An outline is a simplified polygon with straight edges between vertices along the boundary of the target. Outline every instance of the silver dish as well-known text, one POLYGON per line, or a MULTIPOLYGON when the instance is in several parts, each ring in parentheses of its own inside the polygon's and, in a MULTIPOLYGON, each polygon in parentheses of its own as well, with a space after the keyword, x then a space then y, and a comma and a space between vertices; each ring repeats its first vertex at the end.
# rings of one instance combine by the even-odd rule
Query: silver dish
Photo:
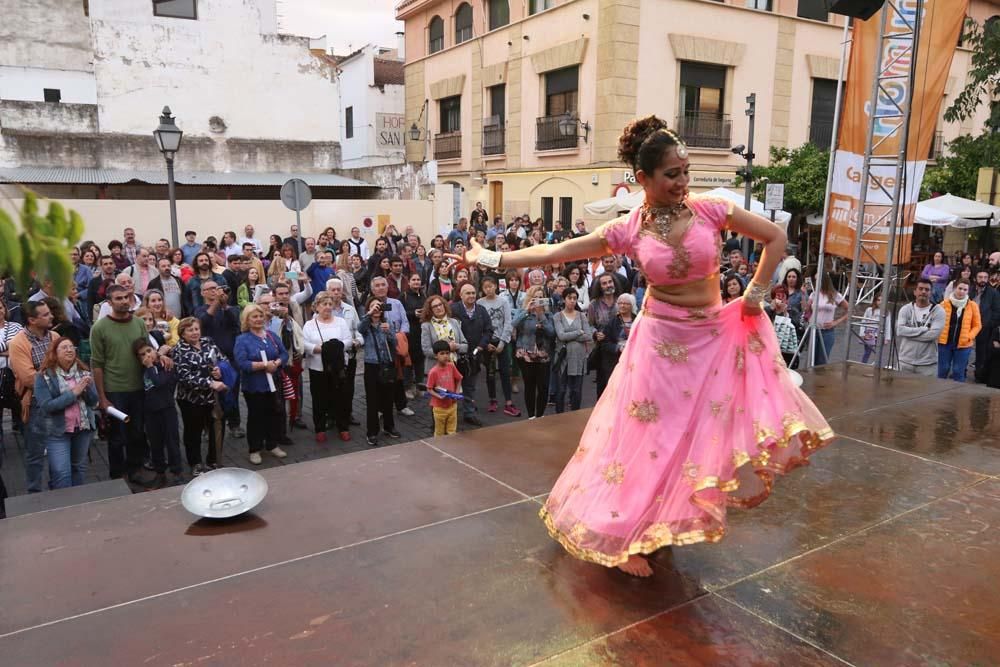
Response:
POLYGON ((210 518, 226 518, 236 516, 250 510, 261 502, 268 492, 268 485, 264 477, 254 471, 235 467, 227 467, 204 473, 195 478, 184 487, 181 498, 183 506, 190 512, 198 516, 210 518))
POLYGON ((788 374, 796 387, 800 387, 803 385, 804 379, 797 371, 791 369, 787 369, 788 374))

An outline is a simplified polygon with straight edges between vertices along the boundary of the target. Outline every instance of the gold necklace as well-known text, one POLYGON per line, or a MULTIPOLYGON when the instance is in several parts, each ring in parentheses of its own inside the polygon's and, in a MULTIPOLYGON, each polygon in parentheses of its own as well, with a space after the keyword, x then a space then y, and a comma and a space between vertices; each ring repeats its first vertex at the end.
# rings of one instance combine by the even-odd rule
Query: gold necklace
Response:
POLYGON ((643 217, 644 222, 651 222, 655 228, 658 235, 662 238, 667 238, 672 230, 674 224, 679 217, 682 211, 686 210, 686 201, 681 202, 662 207, 654 207, 647 204, 644 205, 643 217))

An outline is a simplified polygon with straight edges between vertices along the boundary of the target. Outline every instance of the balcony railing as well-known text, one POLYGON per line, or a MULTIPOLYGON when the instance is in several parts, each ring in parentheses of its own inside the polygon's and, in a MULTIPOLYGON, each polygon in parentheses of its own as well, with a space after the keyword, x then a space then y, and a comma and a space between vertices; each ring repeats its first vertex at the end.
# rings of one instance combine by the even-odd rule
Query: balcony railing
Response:
POLYGON ((501 124, 495 125, 484 125, 483 130, 482 155, 502 155, 505 151, 505 127, 501 124))
POLYGON ((944 148, 943 135, 943 131, 936 131, 931 145, 928 157, 929 160, 938 160, 942 157, 944 148))
POLYGON ((434 154, 436 160, 461 158, 462 135, 460 131, 435 134, 434 142, 434 154))
POLYGON ((536 151, 577 148, 579 141, 577 130, 576 122, 567 122, 567 115, 537 117, 536 122, 536 151))
POLYGON ((729 114, 724 114, 689 112, 677 117, 677 132, 685 141, 687 145, 695 147, 729 149, 731 144, 732 123, 729 114))
POLYGON ((829 150, 833 134, 833 120, 827 121, 814 121, 809 128, 809 142, 823 150, 829 150))

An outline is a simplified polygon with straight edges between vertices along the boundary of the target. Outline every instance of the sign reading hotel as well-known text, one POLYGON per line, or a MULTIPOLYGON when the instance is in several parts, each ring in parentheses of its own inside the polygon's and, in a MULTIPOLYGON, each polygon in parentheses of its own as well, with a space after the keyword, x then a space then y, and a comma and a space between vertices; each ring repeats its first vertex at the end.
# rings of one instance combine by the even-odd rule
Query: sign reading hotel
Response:
MULTIPOLYGON (((883 49, 882 65, 887 71, 880 88, 874 112, 878 117, 875 124, 873 142, 878 155, 897 155, 902 132, 892 132, 903 119, 898 116, 897 104, 904 108, 909 94, 908 75, 912 59, 908 34, 917 17, 918 0, 898 0, 898 13, 886 7, 886 34, 901 37, 878 41, 881 13, 866 21, 855 21, 843 110, 836 152, 826 242, 827 252, 853 259, 862 184, 863 159, 871 114, 870 99, 873 86, 874 64, 879 48, 883 49)), ((969 0, 924 0, 916 67, 913 85, 907 154, 918 159, 908 159, 905 165, 905 188, 900 195, 906 206, 901 206, 897 223, 899 234, 893 264, 909 262, 915 209, 952 60, 969 0)), ((870 173, 865 208, 865 230, 891 209, 891 200, 879 185, 891 194, 896 185, 896 166, 873 166, 870 173)), ((880 263, 885 263, 891 222, 889 215, 865 235, 863 262, 869 260, 868 254, 880 263)))
POLYGON ((376 113, 376 144, 380 150, 384 153, 398 152, 404 150, 404 127, 405 123, 403 114, 396 114, 376 113))

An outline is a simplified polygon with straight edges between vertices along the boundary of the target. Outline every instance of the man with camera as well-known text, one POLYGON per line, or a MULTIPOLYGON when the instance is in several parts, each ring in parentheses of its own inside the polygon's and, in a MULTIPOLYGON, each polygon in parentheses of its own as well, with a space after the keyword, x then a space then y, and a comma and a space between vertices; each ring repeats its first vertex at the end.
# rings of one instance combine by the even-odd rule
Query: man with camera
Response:
MULTIPOLYGON (((399 340, 399 333, 404 334, 403 339, 409 332, 409 322, 404 307, 400 301, 388 296, 389 284, 387 279, 381 276, 377 276, 371 279, 370 287, 371 295, 380 301, 383 321, 389 324, 391 333, 399 340)), ((405 416, 412 416, 416 413, 408 406, 402 381, 397 379, 393 387, 393 401, 398 412, 405 416)))
POLYGON ((461 403, 465 422, 477 426, 483 426, 477 415, 478 408, 475 402, 476 381, 487 349, 494 335, 492 320, 486 309, 477 303, 477 291, 472 283, 467 282, 460 286, 459 296, 461 301, 452 304, 452 317, 460 322, 463 334, 469 343, 469 373, 462 378, 463 395, 467 398, 461 403))

